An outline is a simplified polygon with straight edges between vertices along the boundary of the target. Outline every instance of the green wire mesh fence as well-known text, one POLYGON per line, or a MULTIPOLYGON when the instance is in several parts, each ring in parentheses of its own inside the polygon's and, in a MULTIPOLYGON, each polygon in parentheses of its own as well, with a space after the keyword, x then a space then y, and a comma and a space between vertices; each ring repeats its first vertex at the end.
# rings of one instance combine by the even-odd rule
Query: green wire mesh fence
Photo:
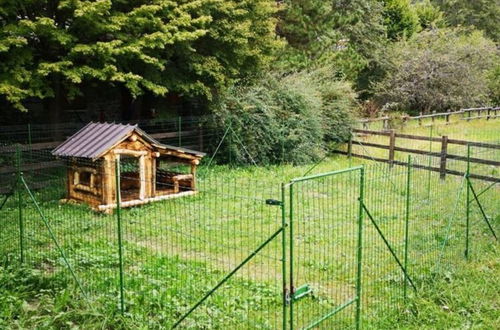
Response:
MULTIPOLYGON (((5 146, 2 158, 2 191, 0 197, 0 249, 3 263, 23 263, 54 279, 71 283, 82 293, 82 298, 135 317, 141 316, 145 325, 166 327, 225 328, 352 328, 373 324, 378 320, 408 308, 409 301, 434 278, 456 267, 459 260, 472 258, 489 244, 495 244, 500 212, 498 166, 448 158, 447 168, 464 174, 443 176, 427 167, 440 167, 441 158, 428 155, 406 157, 404 165, 366 161, 363 168, 357 159, 329 158, 314 166, 254 166, 234 167, 221 165, 201 166, 198 171, 195 189, 186 183, 175 186, 169 173, 180 170, 178 166, 158 169, 155 189, 181 194, 137 207, 125 207, 127 202, 137 198, 139 187, 144 183, 136 173, 135 164, 124 162, 116 165, 114 204, 112 212, 94 212, 87 204, 67 201, 68 173, 74 170, 69 162, 53 157, 49 150, 33 150, 5 146), (471 173, 494 178, 489 181, 472 178, 471 173), (356 166, 341 171, 348 163, 356 166)), ((468 147, 452 151, 465 157, 499 161, 499 148, 468 147)), ((105 181, 99 181, 95 186, 104 190, 105 181)), ((105 176, 97 171, 94 177, 105 176)), ((95 166, 88 160, 86 166, 95 166)))

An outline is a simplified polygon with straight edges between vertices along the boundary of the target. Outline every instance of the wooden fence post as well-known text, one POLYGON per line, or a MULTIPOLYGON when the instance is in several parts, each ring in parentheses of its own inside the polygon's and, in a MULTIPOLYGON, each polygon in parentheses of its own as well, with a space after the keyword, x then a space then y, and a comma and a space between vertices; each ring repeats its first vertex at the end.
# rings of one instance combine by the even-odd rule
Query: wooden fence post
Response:
POLYGON ((490 118, 490 116, 491 110, 492 108, 488 108, 487 110, 487 114, 486 118, 487 122, 490 118))
POLYGON ((419 116, 418 121, 420 127, 422 124, 422 120, 421 115, 422 117, 422 112, 419 112, 419 116))
POLYGON ((388 129, 388 118, 386 117, 384 117, 383 122, 383 129, 386 130, 388 129))
POLYGON ((432 110, 432 115, 434 115, 430 118, 432 118, 432 124, 434 124, 435 120, 435 116, 434 116, 436 112, 435 109, 433 112, 432 110))
POLYGON ((394 130, 392 130, 390 131, 390 135, 389 154, 389 163, 392 168, 393 164, 394 166, 395 146, 396 135, 394 130))
POLYGON ((442 136, 441 146, 440 163, 440 177, 441 179, 445 179, 446 173, 447 152, 448 140, 448 136, 442 136))
POLYGON ((446 123, 449 124, 450 118, 450 111, 452 110, 448 109, 447 112, 446 119, 446 123))

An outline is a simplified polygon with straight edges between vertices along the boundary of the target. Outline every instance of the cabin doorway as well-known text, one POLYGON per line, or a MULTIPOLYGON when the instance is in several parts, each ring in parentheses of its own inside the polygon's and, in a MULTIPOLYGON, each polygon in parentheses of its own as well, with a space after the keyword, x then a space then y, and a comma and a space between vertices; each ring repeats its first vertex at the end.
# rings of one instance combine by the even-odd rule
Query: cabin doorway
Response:
POLYGON ((121 199, 122 201, 143 200, 145 197, 145 167, 144 156, 136 156, 124 154, 119 154, 120 170, 120 187, 121 199))

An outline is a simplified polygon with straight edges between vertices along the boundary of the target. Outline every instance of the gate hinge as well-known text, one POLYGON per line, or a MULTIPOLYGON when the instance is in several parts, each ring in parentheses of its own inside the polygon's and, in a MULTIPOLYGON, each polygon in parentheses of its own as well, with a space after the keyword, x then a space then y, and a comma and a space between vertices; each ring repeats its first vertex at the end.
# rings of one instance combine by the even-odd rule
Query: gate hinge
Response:
POLYGON ((280 206, 284 205, 283 204, 283 202, 278 200, 272 199, 268 199, 265 201, 267 205, 280 206))
POLYGON ((283 294, 285 299, 285 303, 288 304, 290 303, 291 299, 290 293, 288 289, 285 287, 283 290, 283 294))

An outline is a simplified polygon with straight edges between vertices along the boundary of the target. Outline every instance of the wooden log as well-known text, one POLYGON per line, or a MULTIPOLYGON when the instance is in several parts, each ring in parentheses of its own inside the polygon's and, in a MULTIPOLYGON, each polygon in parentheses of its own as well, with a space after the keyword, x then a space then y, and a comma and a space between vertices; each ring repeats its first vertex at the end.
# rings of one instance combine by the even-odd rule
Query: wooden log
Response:
MULTIPOLYGON (((136 200, 124 201, 120 203, 120 207, 128 207, 147 204, 153 202, 171 199, 189 196, 195 195, 198 192, 194 191, 186 191, 184 192, 180 192, 176 194, 171 194, 158 196, 144 199, 145 200, 136 200)), ((104 211, 116 208, 116 203, 112 203, 106 204, 99 205, 96 209, 100 211, 104 211)))

